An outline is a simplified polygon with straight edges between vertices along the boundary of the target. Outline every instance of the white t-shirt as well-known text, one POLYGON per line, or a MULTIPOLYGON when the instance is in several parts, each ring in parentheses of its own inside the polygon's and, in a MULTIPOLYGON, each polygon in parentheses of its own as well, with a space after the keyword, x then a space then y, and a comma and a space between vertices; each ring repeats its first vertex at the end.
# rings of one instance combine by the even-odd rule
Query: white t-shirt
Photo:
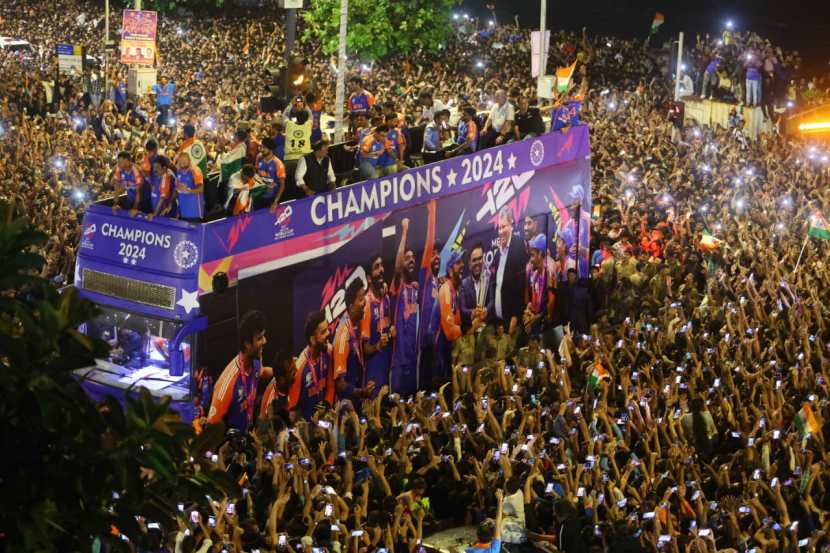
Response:
POLYGON ((492 128, 497 132, 500 132, 505 121, 515 121, 515 115, 514 108, 508 100, 503 105, 499 106, 498 104, 493 105, 490 111, 489 116, 492 128))
POLYGON ((516 493, 504 498, 503 503, 502 542, 516 544, 523 543, 527 540, 523 490, 519 489, 516 493))

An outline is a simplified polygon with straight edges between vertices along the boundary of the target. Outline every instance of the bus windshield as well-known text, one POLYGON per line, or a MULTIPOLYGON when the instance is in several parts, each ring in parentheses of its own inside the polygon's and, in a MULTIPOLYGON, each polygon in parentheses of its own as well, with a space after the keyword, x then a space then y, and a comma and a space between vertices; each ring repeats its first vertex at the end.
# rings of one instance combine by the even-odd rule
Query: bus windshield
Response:
POLYGON ((171 386, 187 387, 190 370, 190 343, 185 339, 179 346, 184 361, 180 377, 171 375, 170 347, 182 323, 153 318, 110 308, 102 308, 100 315, 95 319, 81 326, 80 330, 87 335, 98 338, 109 344, 109 355, 102 360, 121 386, 128 387, 139 385, 154 390, 162 390, 171 386))

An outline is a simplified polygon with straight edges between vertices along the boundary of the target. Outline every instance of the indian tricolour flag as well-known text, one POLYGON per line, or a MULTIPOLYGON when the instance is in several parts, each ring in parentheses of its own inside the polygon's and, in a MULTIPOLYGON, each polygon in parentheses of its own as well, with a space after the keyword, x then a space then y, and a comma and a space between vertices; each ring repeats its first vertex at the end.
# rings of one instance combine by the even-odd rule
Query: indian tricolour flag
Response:
POLYGON ((600 384, 603 380, 608 381, 610 380, 610 376, 607 370, 603 366, 600 362, 595 362, 589 379, 589 383, 593 389, 598 388, 600 384))
POLYGON ((566 92, 569 86, 571 78, 575 69, 576 65, 576 60, 570 66, 557 68, 556 73, 556 77, 557 87, 560 93, 566 92))
POLYGON ((799 432, 800 437, 803 438, 808 434, 815 436, 820 430, 819 426, 811 407, 810 407, 809 403, 804 403, 802 408, 800 409, 795 418, 795 424, 799 432))
POLYGON ((660 26, 664 23, 664 14, 660 12, 656 12, 652 24, 650 34, 655 34, 658 30, 660 26))
POLYGON ((820 213, 816 212, 810 219, 810 226, 808 231, 808 235, 814 237, 826 240, 830 240, 830 227, 824 216, 820 213))
POLYGON ((708 230, 704 230, 699 244, 701 250, 709 252, 714 251, 718 249, 722 243, 722 241, 714 237, 708 230))
POLYGON ((245 142, 239 142, 231 150, 223 154, 220 158, 220 168, 221 172, 220 179, 220 183, 227 183, 232 175, 240 171, 245 159, 247 152, 247 148, 245 142))

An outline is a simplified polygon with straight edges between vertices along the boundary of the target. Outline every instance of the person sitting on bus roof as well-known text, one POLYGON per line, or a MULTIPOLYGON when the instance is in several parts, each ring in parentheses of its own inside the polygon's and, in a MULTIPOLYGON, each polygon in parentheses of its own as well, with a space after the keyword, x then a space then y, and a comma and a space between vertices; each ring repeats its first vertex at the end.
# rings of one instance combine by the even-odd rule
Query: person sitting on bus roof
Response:
POLYGON ((176 179, 174 171, 175 167, 166 156, 156 156, 153 160, 153 169, 150 173, 149 180, 151 190, 150 194, 152 206, 152 211, 148 214, 147 219, 150 220, 157 216, 172 217, 176 215, 175 204, 176 206, 176 195, 175 187, 176 179))
POLYGON ((242 169, 230 177, 229 186, 234 199, 232 212, 234 216, 243 213, 248 213, 253 209, 254 199, 265 191, 266 186, 263 180, 257 176, 254 166, 250 164, 244 164, 242 169))
POLYGON ((295 181, 299 189, 307 196, 334 190, 336 183, 336 178, 330 158, 328 157, 329 141, 324 138, 312 144, 312 153, 300 158, 297 164, 295 175, 295 181))
POLYGON ((383 175, 389 175, 402 170, 406 169, 403 162, 405 156, 406 142, 402 131, 396 126, 398 122, 398 116, 395 114, 391 114, 384 117, 387 128, 387 139, 391 147, 384 152, 380 159, 380 168, 383 175))
POLYGON ((204 216, 204 188, 203 175, 197 167, 190 167, 191 160, 187 152, 180 152, 177 157, 176 164, 176 186, 179 215, 182 219, 197 222, 204 216))
POLYGON ((144 180, 144 184, 142 188, 142 201, 141 210, 145 212, 152 212, 151 197, 151 188, 150 183, 153 170, 153 163, 155 159, 159 154, 158 149, 158 142, 150 137, 145 143, 145 155, 141 162, 140 169, 144 180))
POLYGON ((239 328, 240 346, 240 353, 234 357, 222 372, 214 387, 212 400, 206 423, 213 424, 224 421, 227 429, 236 429, 244 433, 251 427, 254 417, 258 380, 273 377, 273 368, 262 366, 262 351, 267 342, 265 317, 258 311, 249 311, 242 317, 239 328))
POLYGON ((117 212, 121 206, 129 209, 129 213, 132 217, 139 211, 140 205, 143 182, 143 178, 139 170, 133 163, 132 157, 130 153, 126 151, 121 151, 117 157, 117 165, 111 181, 115 189, 115 196, 112 207, 113 213, 117 212), (126 192, 126 201, 120 197, 126 192))
POLYGON ((255 208, 269 207, 274 211, 283 195, 285 188, 286 169, 283 163, 275 154, 277 147, 276 142, 270 137, 266 137, 260 145, 260 150, 256 162, 256 167, 258 175, 265 181, 266 189, 263 193, 256 198, 254 204, 255 208))
POLYGON ((363 179, 377 179, 382 173, 381 161, 382 156, 387 153, 391 156, 395 155, 391 141, 387 138, 388 128, 384 123, 376 126, 372 133, 364 137, 360 143, 360 174, 363 179))

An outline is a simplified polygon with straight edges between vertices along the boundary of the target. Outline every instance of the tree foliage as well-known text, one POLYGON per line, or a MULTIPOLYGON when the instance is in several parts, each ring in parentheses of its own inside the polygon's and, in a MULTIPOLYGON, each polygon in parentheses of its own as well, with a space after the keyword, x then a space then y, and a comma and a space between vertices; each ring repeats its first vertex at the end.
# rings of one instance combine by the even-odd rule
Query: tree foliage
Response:
MULTIPOLYGON (((461 0, 349 0, 349 9, 347 43, 347 53, 368 60, 377 60, 389 54, 410 52, 419 48, 431 52, 437 52, 441 43, 445 44, 452 30, 450 21, 453 8, 459 4, 461 0)), ((340 0, 313 0, 301 14, 306 24, 303 36, 305 40, 320 41, 325 52, 330 54, 338 51, 340 12, 340 0)))
POLYGON ((175 527, 176 501, 205 502, 205 493, 237 492, 232 480, 207 462, 204 451, 215 448, 224 436, 221 425, 198 436, 169 409, 169 400, 156 403, 144 388, 137 398, 127 399, 125 409, 113 397, 99 405, 89 399, 71 372, 92 363, 95 356, 106 352, 106 345, 77 332, 78 325, 96 316, 94 305, 82 299, 73 287, 60 293, 38 275, 45 261, 35 251, 47 238, 5 202, 0 202, 0 331, 0 452, 0 532, 6 535, 1 544, 7 551, 88 551, 94 538, 112 539, 115 548, 126 548, 126 544, 110 535, 113 526, 139 545, 148 538, 136 522, 136 515, 175 527))

